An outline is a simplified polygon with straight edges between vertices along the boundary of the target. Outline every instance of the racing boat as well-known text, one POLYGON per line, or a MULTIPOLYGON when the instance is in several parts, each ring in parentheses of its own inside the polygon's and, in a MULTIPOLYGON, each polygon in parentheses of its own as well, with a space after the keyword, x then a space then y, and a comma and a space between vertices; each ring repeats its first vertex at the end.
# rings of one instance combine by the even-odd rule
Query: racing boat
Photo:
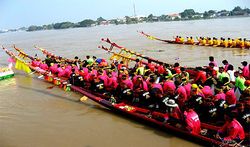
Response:
MULTIPOLYGON (((217 127, 202 123, 201 128, 202 126, 202 133, 200 134, 193 134, 183 129, 178 128, 168 123, 166 123, 154 118, 154 114, 157 114, 159 116, 163 116, 164 114, 157 112, 144 108, 133 106, 125 102, 120 102, 118 103, 111 101, 111 98, 85 88, 86 87, 80 87, 73 85, 72 85, 65 79, 63 79, 59 78, 55 75, 49 73, 51 72, 42 70, 36 67, 34 67, 30 64, 26 62, 25 64, 26 64, 38 74, 44 76, 44 80, 62 88, 67 89, 67 88, 79 93, 88 98, 107 108, 116 113, 121 114, 139 121, 158 128, 165 131, 170 132, 186 139, 199 143, 203 145, 212 146, 229 146, 229 144, 223 142, 215 139, 213 136, 217 131, 219 127, 217 127)), ((3 48, 7 54, 13 58, 13 59, 17 59, 18 57, 11 52, 4 48, 3 48)), ((244 144, 244 142, 241 142, 241 144, 235 144, 232 146, 236 146, 244 144)))

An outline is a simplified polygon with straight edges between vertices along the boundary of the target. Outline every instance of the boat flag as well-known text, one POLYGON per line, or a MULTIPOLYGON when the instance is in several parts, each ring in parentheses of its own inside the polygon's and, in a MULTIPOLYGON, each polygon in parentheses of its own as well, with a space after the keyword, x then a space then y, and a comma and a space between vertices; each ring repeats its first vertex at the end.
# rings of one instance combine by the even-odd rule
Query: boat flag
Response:
POLYGON ((30 73, 31 71, 31 70, 28 65, 27 65, 22 61, 21 60, 16 58, 16 63, 15 67, 17 70, 21 70, 27 73, 30 73))

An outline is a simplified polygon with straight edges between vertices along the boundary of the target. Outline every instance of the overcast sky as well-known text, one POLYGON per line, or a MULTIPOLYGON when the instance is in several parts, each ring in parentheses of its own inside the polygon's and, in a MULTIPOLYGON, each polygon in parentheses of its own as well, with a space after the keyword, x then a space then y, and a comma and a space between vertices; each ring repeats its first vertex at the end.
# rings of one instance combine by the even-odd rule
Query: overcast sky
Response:
POLYGON ((106 19, 119 18, 125 16, 132 16, 134 12, 133 7, 133 3, 135 3, 137 15, 143 15, 147 16, 152 13, 157 16, 164 14, 169 14, 179 12, 181 12, 185 9, 191 8, 198 12, 203 12, 207 10, 223 10, 221 9, 232 10, 236 6, 240 6, 243 8, 250 8, 250 0, 121 0, 55 0, 0 0, 0 29, 18 28, 23 26, 27 27, 31 25, 40 25, 66 21, 77 22, 81 21, 88 18, 95 20, 97 18, 101 16, 106 19))

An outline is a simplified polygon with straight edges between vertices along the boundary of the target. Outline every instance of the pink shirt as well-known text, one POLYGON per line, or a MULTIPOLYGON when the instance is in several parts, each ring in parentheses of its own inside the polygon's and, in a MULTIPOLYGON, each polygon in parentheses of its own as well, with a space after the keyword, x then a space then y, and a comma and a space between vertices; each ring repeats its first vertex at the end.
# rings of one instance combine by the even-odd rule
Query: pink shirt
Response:
POLYGON ((205 97, 206 98, 207 98, 213 95, 212 92, 211 88, 208 86, 204 86, 202 90, 201 90, 205 97))
POLYGON ((32 62, 32 66, 36 67, 40 67, 38 66, 42 63, 41 62, 33 60, 32 62))
POLYGON ((177 98, 177 102, 180 108, 182 108, 184 105, 187 99, 187 96, 186 91, 184 87, 185 86, 179 86, 176 91, 176 94, 179 95, 178 100, 177 98))
POLYGON ((188 83, 184 85, 184 89, 185 88, 188 99, 190 98, 191 92, 191 83, 188 83))
POLYGON ((160 90, 161 94, 163 94, 163 90, 162 85, 158 83, 154 83, 152 86, 152 88, 156 88, 160 90))
POLYGON ((63 77, 65 75, 65 71, 60 67, 57 69, 58 75, 59 77, 63 77))
POLYGON ((249 71, 248 66, 244 66, 242 70, 242 75, 246 78, 248 78, 249 74, 249 71))
POLYGON ((53 73, 55 74, 57 71, 57 64, 52 65, 54 66, 50 66, 49 70, 53 73))
POLYGON ((103 74, 104 75, 99 75, 98 78, 102 80, 103 80, 105 88, 106 87, 108 86, 108 79, 109 77, 108 76, 103 74))
POLYGON ((199 117, 195 111, 193 110, 189 110, 191 111, 185 111, 184 114, 185 121, 187 126, 185 127, 193 134, 199 134, 201 129, 201 127, 199 117))
POLYGON ((123 83, 128 87, 126 88, 133 89, 133 84, 131 80, 129 79, 125 79, 127 80, 123 80, 122 83, 123 83))
POLYGON ((112 76, 114 77, 108 78, 108 87, 117 88, 118 84, 117 79, 117 77, 116 77, 112 76))
POLYGON ((43 63, 41 63, 40 66, 40 68, 44 70, 48 70, 48 65, 43 63))
POLYGON ((221 99, 224 100, 226 99, 226 97, 225 93, 221 92, 221 93, 216 94, 214 98, 215 100, 216 101, 221 99))
POLYGON ((157 70, 159 74, 163 74, 165 71, 164 67, 161 65, 157 67, 159 68, 157 70))
POLYGON ((226 134, 226 137, 224 137, 224 140, 228 141, 231 140, 238 139, 242 140, 245 139, 245 133, 243 128, 239 122, 235 119, 232 119, 234 120, 230 122, 226 122, 223 126, 219 131, 219 133, 223 133, 226 134))

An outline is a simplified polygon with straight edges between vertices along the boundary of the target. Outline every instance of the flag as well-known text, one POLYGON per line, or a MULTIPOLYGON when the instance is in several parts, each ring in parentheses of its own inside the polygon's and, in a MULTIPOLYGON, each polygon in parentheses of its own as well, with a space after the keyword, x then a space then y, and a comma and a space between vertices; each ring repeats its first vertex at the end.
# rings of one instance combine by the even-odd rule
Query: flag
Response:
POLYGON ((20 59, 16 59, 16 63, 15 68, 19 70, 21 70, 27 73, 30 73, 31 71, 31 70, 28 65, 27 65, 22 61, 20 59))

